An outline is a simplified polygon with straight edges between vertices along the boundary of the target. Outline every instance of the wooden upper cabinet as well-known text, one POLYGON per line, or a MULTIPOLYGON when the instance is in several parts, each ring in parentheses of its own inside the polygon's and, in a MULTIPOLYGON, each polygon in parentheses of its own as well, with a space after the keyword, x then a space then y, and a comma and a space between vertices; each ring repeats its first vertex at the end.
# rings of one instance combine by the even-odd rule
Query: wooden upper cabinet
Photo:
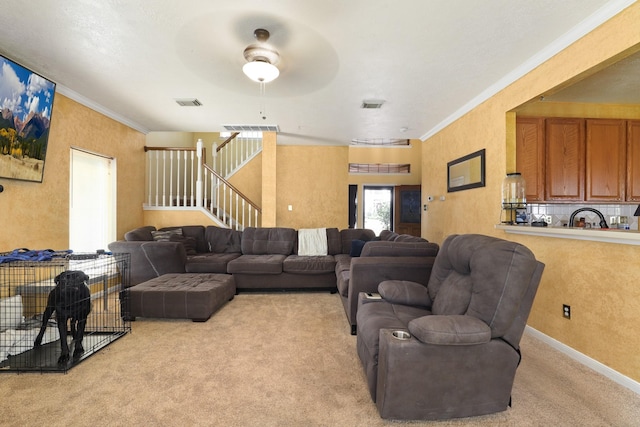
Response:
POLYGON ((625 200, 626 172, 626 122, 622 120, 596 119, 586 119, 586 201, 606 201, 619 202, 625 200))
POLYGON ((516 171, 521 173, 526 182, 526 198, 528 202, 544 201, 545 171, 545 118, 518 118, 516 121, 516 171))
POLYGON ((626 201, 640 201, 640 121, 627 121, 627 176, 626 201))
POLYGON ((546 122, 546 170, 545 199, 551 201, 584 201, 584 176, 585 155, 584 132, 584 119, 566 118, 548 118, 546 122))

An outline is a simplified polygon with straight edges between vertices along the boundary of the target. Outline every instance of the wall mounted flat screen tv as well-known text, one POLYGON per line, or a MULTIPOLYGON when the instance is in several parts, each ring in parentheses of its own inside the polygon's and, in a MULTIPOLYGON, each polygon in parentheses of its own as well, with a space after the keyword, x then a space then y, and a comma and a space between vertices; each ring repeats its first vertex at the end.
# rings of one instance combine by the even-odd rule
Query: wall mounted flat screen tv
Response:
POLYGON ((51 116, 55 92, 55 83, 27 69, 0 54, 0 178, 39 182, 43 180, 51 116))

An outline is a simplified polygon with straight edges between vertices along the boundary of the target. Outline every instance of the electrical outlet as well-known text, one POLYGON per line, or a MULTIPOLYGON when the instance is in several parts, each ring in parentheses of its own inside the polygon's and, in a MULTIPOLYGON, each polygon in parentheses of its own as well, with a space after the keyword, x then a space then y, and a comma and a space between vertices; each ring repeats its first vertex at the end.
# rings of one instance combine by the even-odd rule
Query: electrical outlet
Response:
POLYGON ((565 304, 563 304, 563 317, 567 319, 570 319, 571 317, 571 308, 569 305, 565 304))
POLYGON ((545 215, 544 214, 543 219, 547 224, 551 225, 552 221, 552 216, 550 215, 545 215))

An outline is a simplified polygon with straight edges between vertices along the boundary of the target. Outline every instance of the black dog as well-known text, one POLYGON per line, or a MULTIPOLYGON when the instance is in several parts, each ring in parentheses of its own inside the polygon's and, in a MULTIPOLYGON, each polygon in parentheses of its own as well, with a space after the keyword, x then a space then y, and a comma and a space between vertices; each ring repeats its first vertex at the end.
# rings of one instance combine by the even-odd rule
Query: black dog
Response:
POLYGON ((71 332, 75 345, 73 355, 74 360, 79 358, 85 352, 82 344, 86 321, 91 309, 90 291, 86 283, 89 278, 83 271, 65 271, 55 278, 55 286, 48 296, 47 305, 43 315, 42 324, 40 331, 34 342, 35 347, 40 346, 48 321, 55 310, 61 344, 62 352, 58 360, 58 364, 66 364, 69 359, 69 348, 67 342, 67 321, 70 320, 71 332))

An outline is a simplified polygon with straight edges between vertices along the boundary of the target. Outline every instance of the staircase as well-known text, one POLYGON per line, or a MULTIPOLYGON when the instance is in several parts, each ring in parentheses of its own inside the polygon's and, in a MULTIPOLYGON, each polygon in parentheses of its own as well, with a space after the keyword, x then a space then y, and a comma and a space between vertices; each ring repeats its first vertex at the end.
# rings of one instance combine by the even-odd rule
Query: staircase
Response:
POLYGON ((240 230, 246 227, 258 227, 261 223, 261 210, 259 206, 244 195, 227 180, 231 176, 262 150, 262 133, 254 132, 247 135, 233 134, 219 146, 214 144, 211 164, 207 164, 206 150, 203 146, 202 140, 198 140, 197 147, 190 148, 144 147, 147 154, 147 192, 144 209, 191 210, 201 210, 220 226, 240 230))

